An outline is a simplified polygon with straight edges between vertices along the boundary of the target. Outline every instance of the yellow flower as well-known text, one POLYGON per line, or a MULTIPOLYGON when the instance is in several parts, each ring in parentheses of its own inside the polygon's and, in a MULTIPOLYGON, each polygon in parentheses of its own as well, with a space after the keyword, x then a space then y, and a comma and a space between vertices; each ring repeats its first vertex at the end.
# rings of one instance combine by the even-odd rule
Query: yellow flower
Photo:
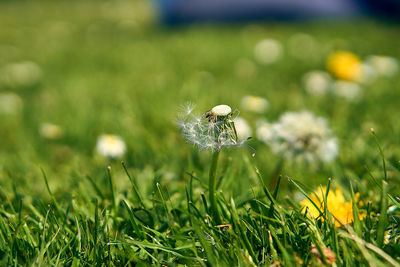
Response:
MULTIPOLYGON (((327 199, 327 207, 329 211, 333 216, 336 227, 340 227, 346 224, 352 223, 354 220, 353 214, 352 201, 346 201, 341 190, 338 186, 335 191, 331 190, 328 194, 327 199)), ((326 187, 322 187, 317 190, 310 196, 311 200, 315 203, 322 212, 324 212, 324 204, 323 197, 326 192, 326 187)), ((310 200, 306 199, 300 202, 301 206, 308 208, 308 214, 315 218, 319 217, 320 214, 317 208, 312 204, 310 200)), ((358 218, 363 219, 365 216, 365 214, 360 213, 358 218)), ((356 199, 358 199, 359 195, 357 192, 356 199)), ((320 220, 323 220, 322 215, 320 220)))
POLYGON ((338 78, 344 80, 353 81, 357 80, 361 77, 362 73, 362 67, 361 60, 354 54, 350 52, 346 51, 337 51, 332 54, 328 57, 327 64, 327 69, 332 73, 338 78))

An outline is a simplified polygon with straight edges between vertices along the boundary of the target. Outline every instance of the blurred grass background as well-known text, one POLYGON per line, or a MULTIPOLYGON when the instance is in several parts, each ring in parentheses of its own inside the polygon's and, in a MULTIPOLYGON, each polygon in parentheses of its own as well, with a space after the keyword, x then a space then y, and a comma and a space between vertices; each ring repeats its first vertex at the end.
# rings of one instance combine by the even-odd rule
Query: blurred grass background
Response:
MULTIPOLYGON (((378 150, 369 130, 374 127, 387 158, 393 194, 397 191, 399 160, 400 153, 398 146, 400 130, 399 115, 400 77, 382 78, 365 88, 363 100, 355 104, 329 96, 318 98, 306 94, 301 83, 302 76, 310 70, 325 69, 326 56, 337 49, 353 51, 362 58, 372 54, 380 54, 400 58, 399 25, 364 19, 348 21, 329 21, 288 23, 266 22, 244 24, 196 25, 168 28, 159 25, 152 4, 147 1, 0 1, 0 69, 10 63, 28 61, 36 62, 42 71, 41 80, 29 86, 13 86, 0 82, 0 92, 14 92, 23 99, 23 111, 14 115, 0 115, 0 186, 6 190, 16 187, 28 197, 44 197, 45 187, 41 178, 40 167, 46 171, 52 189, 59 194, 67 194, 77 187, 87 187, 86 174, 105 184, 105 168, 109 162, 94 155, 97 138, 101 133, 112 133, 122 136, 129 148, 123 159, 139 182, 141 190, 152 192, 154 180, 167 183, 172 192, 184 197, 183 191, 176 189, 187 180, 187 172, 193 172, 205 181, 209 156, 207 152, 198 153, 180 137, 175 121, 181 105, 188 101, 195 103, 201 113, 220 103, 226 103, 237 109, 244 95, 259 95, 267 98, 271 105, 264 118, 274 122, 283 112, 307 109, 327 119, 340 144, 340 156, 332 165, 313 167, 286 165, 282 173, 305 182, 310 187, 326 182, 328 176, 345 183, 351 177, 366 185, 367 165, 374 172, 381 172, 381 163, 378 150), (255 44, 265 38, 272 38, 282 42, 284 49, 283 59, 271 65, 260 65, 254 60, 253 51, 255 44), (56 141, 46 140, 39 135, 38 129, 42 122, 56 123, 65 130, 64 138, 56 141), (289 42, 296 33, 306 33, 314 38, 315 46, 311 49, 293 48, 289 42)), ((279 160, 266 145, 252 139, 249 144, 257 150, 256 157, 251 159, 252 150, 245 148, 223 153, 223 167, 230 178, 224 180, 224 191, 237 197, 251 194, 251 185, 257 182, 248 166, 252 161, 270 178, 279 160)), ((129 182, 118 160, 112 162, 118 190, 125 190, 129 182)), ((258 117, 242 111, 241 115, 253 123, 258 117)))

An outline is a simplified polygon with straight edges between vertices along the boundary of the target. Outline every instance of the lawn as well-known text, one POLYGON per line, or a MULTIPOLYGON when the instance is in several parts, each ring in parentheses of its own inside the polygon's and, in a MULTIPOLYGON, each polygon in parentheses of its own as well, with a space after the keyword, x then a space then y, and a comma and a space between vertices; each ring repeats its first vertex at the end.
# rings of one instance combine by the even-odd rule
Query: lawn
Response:
POLYGON ((203 24, 166 27, 159 24, 152 3, 145 1, 0 1, 0 261, 2 266, 49 265, 158 266, 317 266, 321 265, 352 266, 400 266, 400 231, 398 227, 400 200, 396 197, 400 192, 400 121, 399 117, 400 73, 377 75, 356 83, 361 91, 355 100, 331 93, 313 94, 305 87, 305 74, 319 69, 335 80, 335 73, 327 71, 327 59, 336 51, 349 51, 365 63, 375 54, 400 59, 400 25, 364 18, 345 21, 261 22, 230 24, 203 24), (259 122, 278 123, 284 113, 298 114, 305 110, 322 118, 338 148, 330 160, 302 160, 300 156, 286 157, 256 133, 259 122), (234 109, 229 121, 239 115, 250 125, 252 138, 237 145, 200 151, 182 136, 182 113, 187 102, 195 104, 194 113, 203 114, 219 104, 226 104, 234 109), (126 149, 121 157, 103 156, 98 148, 98 137, 105 134, 115 134, 123 140, 126 149), (269 101, 266 112, 250 112, 243 103, 243 97, 258 96, 269 101), (276 45, 259 57, 255 48, 263 40, 276 45), (215 189, 209 181, 216 166, 215 189), (337 216, 344 211, 348 219, 340 221, 337 216))

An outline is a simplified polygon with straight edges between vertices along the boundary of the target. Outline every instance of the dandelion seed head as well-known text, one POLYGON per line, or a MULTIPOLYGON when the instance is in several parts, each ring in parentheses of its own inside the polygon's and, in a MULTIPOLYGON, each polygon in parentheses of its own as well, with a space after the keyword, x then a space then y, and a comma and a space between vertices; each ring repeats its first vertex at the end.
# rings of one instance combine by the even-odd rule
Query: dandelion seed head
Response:
POLYGON ((193 115, 193 108, 190 113, 186 113, 180 116, 178 123, 177 123, 185 140, 195 146, 200 150, 205 150, 218 151, 223 147, 227 147, 238 146, 244 142, 238 141, 238 136, 236 135, 235 124, 232 117, 232 110, 230 106, 226 105, 217 105, 209 111, 200 115, 193 115))
POLYGON ((265 142, 270 145, 273 151, 289 159, 303 159, 306 161, 311 162, 319 160, 325 162, 331 161, 338 155, 338 146, 335 137, 333 137, 325 119, 320 117, 317 117, 309 111, 304 111, 300 112, 288 112, 282 115, 278 122, 274 123, 269 126, 269 131, 264 138, 265 142))

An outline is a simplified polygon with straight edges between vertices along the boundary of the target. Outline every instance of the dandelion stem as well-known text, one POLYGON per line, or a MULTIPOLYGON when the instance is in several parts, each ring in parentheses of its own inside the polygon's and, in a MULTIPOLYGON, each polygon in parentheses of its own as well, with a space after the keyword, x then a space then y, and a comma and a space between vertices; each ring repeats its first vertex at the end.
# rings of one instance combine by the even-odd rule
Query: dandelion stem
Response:
POLYGON ((211 211, 211 215, 217 224, 220 225, 221 221, 218 210, 216 198, 216 173, 218 162, 219 155, 219 151, 215 151, 212 156, 212 160, 209 173, 209 199, 211 207, 210 209, 211 211))

